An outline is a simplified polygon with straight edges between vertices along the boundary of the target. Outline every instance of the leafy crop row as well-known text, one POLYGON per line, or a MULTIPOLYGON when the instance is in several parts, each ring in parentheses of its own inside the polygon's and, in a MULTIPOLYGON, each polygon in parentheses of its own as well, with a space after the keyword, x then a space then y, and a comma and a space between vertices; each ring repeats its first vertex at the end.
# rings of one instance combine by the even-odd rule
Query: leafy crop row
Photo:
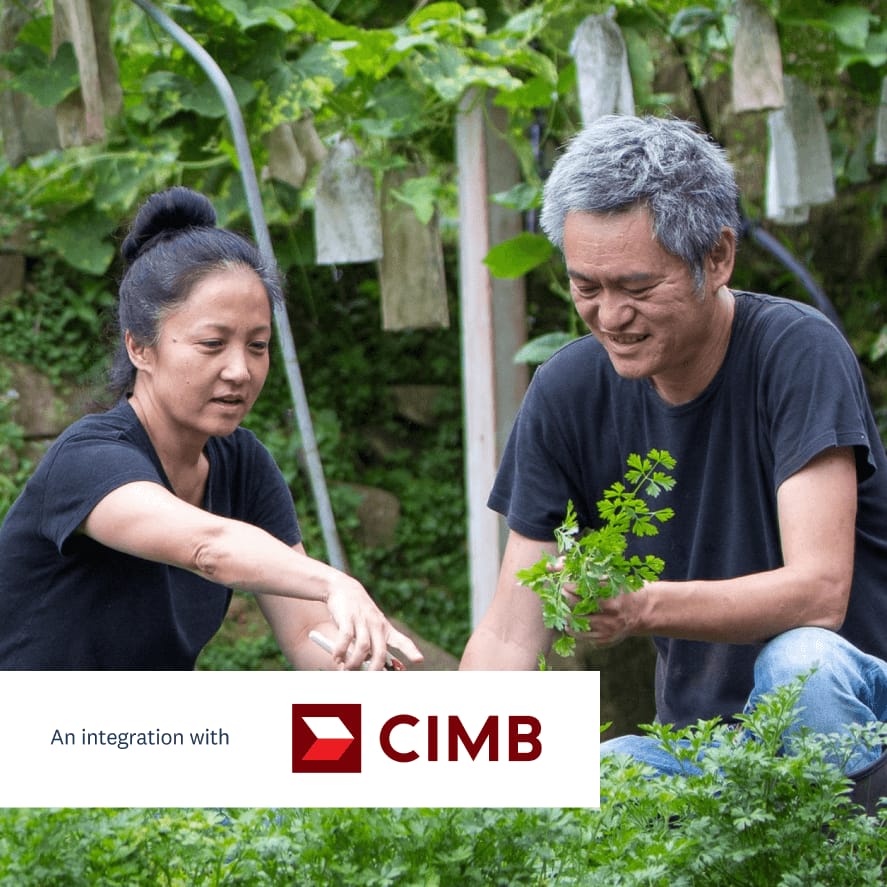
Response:
MULTIPOLYGON (((882 885, 887 847, 887 812, 869 817, 851 804, 840 765, 848 746, 833 737, 799 736, 790 755, 782 754, 783 734, 793 715, 800 684, 777 691, 744 720, 742 732, 711 720, 678 732, 665 727, 650 728, 695 775, 658 777, 629 759, 607 759, 601 767, 603 806, 599 809, 260 809, 256 810, 86 809, 0 811, 0 887, 66 887, 250 885, 470 885, 621 885, 791 887, 882 885)), ((887 729, 872 727, 859 741, 881 744, 887 729)), ((579 745, 573 765, 579 773, 588 764, 579 745)))

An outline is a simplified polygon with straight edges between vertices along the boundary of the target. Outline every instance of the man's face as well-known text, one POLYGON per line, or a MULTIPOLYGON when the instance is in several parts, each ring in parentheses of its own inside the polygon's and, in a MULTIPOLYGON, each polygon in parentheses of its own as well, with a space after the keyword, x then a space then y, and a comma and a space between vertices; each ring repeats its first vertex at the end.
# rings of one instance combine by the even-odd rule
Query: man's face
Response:
MULTIPOLYGON (((684 261, 664 250, 653 237, 650 213, 643 207, 616 214, 568 213, 564 229, 564 249, 572 297, 581 318, 606 350, 617 374, 630 379, 649 378, 668 400, 667 392, 696 388, 697 381, 707 384, 712 374, 711 364, 715 357, 712 341, 723 330, 723 303, 714 296, 729 275, 713 260, 706 263, 706 281, 699 290, 684 261)), ((732 269, 732 250, 729 264, 732 269)))

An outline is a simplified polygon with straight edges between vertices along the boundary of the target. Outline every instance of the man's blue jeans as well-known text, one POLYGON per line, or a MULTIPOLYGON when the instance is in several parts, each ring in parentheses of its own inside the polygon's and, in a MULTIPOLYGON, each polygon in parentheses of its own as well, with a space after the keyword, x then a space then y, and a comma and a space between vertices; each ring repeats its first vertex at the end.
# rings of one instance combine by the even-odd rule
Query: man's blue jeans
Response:
MULTIPOLYGON (((755 663, 754 686, 745 710, 750 710, 759 698, 815 668, 805 684, 798 704, 799 712, 797 727, 805 727, 816 733, 841 733, 851 724, 863 725, 875 721, 887 721, 887 663, 873 656, 865 654, 834 632, 817 628, 798 628, 779 635, 765 645, 755 663)), ((627 754, 649 765, 665 775, 687 773, 689 765, 681 763, 665 751, 652 736, 621 736, 601 744, 601 755, 627 754)), ((847 775, 852 776, 871 764, 881 755, 879 749, 861 749, 848 761, 847 775)))

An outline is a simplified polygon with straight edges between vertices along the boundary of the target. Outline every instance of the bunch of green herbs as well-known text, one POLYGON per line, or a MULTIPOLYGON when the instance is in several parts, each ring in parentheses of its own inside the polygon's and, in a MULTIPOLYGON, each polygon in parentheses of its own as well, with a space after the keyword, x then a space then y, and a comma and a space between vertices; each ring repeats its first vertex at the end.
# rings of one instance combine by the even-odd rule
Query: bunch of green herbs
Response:
POLYGON ((557 555, 546 554, 532 566, 516 573, 518 581, 535 592, 541 599, 545 626, 559 633, 553 645, 554 652, 563 657, 569 657, 575 650, 575 633, 589 630, 589 615, 599 610, 599 600, 638 590, 645 583, 659 577, 665 565, 662 559, 653 555, 626 555, 629 536, 644 537, 658 535, 658 525, 674 517, 672 508, 652 509, 647 500, 673 488, 676 480, 668 473, 677 463, 667 450, 652 449, 645 458, 633 453, 628 457, 624 483, 618 480, 605 490, 597 505, 601 525, 596 529, 581 530, 572 500, 568 502, 564 521, 555 531, 557 555))

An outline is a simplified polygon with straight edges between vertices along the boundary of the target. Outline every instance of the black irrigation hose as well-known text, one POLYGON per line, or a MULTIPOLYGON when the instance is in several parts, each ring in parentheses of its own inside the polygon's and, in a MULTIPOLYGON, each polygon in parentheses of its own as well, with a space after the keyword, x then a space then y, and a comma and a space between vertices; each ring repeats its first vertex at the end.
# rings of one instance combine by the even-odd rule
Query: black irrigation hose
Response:
POLYGON ((839 330, 845 332, 839 316, 830 299, 799 260, 771 234, 758 224, 742 216, 742 236, 749 236, 757 244, 779 261, 802 284, 816 307, 832 321, 839 330))

